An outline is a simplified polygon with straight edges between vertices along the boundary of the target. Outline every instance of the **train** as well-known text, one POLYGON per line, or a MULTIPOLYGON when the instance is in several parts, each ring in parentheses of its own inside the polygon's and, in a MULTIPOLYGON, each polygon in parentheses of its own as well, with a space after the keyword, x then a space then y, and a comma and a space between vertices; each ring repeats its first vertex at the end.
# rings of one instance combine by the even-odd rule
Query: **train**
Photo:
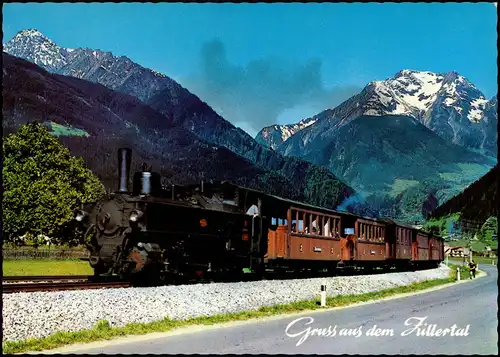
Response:
POLYGON ((346 269, 423 269, 437 267, 444 258, 444 243, 441 237, 386 218, 369 218, 294 201, 237 185, 227 181, 202 181, 198 184, 162 186, 160 175, 145 166, 132 177, 132 189, 129 185, 132 149, 122 147, 118 152, 118 189, 99 202, 82 205, 76 210, 74 219, 82 240, 89 250, 89 262, 96 276, 118 276, 137 281, 157 280, 170 281, 190 277, 198 278, 215 274, 237 279, 246 271, 262 276, 267 271, 324 271, 331 273, 346 269))

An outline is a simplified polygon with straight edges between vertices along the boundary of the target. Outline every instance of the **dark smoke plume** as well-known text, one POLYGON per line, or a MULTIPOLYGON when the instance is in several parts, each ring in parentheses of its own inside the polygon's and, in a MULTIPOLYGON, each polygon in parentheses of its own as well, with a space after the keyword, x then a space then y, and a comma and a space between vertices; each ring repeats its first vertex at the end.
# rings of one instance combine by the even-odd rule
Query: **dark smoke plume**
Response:
POLYGON ((186 87, 205 101, 226 119, 248 131, 253 136, 265 126, 276 124, 278 116, 285 110, 299 106, 306 106, 314 111, 311 115, 316 114, 326 109, 334 107, 355 94, 359 93, 361 88, 350 86, 341 86, 330 89, 325 89, 321 76, 321 61, 312 59, 306 63, 298 64, 280 59, 273 58, 257 59, 252 61, 245 67, 232 64, 228 61, 224 44, 218 39, 205 44, 202 48, 200 59, 200 73, 186 80, 186 87))

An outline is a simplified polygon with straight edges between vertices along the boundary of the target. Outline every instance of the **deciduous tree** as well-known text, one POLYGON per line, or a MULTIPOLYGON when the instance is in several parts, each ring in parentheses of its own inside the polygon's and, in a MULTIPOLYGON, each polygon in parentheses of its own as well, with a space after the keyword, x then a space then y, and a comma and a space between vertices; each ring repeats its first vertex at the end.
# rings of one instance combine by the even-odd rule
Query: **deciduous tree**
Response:
POLYGON ((73 157, 68 150, 42 125, 36 122, 21 126, 18 132, 4 138, 3 147, 3 185, 4 191, 2 204, 3 212, 3 228, 5 241, 14 241, 22 236, 29 237, 35 237, 43 234, 56 239, 56 243, 62 243, 71 238, 63 234, 72 221, 74 209, 78 206, 78 202, 93 202, 100 198, 105 192, 104 187, 100 181, 86 166, 82 158, 73 157))

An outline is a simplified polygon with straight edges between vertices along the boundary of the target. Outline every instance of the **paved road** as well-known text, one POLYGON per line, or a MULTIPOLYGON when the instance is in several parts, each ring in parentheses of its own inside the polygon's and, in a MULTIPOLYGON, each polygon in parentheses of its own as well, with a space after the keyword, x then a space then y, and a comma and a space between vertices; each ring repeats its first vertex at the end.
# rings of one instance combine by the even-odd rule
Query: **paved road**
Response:
POLYGON ((291 354, 471 354, 498 354, 497 281, 498 274, 496 267, 483 265, 479 267, 487 272, 488 276, 469 282, 422 294, 343 309, 317 312, 290 317, 254 322, 228 327, 217 328, 152 339, 152 338, 109 344, 99 347, 74 350, 68 353, 111 354, 131 353, 174 354, 274 354, 278 353, 291 354), (456 334, 467 333, 467 336, 417 336, 415 326, 422 318, 422 329, 435 323, 439 329, 450 328, 456 323, 456 334), (375 325, 382 329, 392 329, 395 335, 369 336, 365 334, 375 325), (309 326, 312 334, 314 328, 323 328, 332 334, 328 337, 303 333, 309 326), (340 336, 342 329, 351 329, 352 336, 340 336), (304 318, 289 327, 288 337, 285 332, 290 323, 299 318, 304 318), (403 331, 414 330, 405 336, 401 336, 403 331), (313 321, 310 325, 306 324, 312 317, 313 321), (296 346, 302 337, 303 342, 296 346), (412 324, 405 326, 405 321, 412 324))

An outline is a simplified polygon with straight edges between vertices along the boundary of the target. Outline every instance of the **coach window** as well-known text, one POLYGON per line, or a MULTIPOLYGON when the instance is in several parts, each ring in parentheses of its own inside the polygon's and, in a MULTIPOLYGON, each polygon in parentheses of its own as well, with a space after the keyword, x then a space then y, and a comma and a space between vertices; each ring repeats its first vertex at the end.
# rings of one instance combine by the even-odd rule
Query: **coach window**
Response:
POLYGON ((318 235, 319 235, 323 236, 324 228, 325 217, 322 215, 320 216, 319 217, 317 222, 318 224, 318 235))
POLYGON ((318 218, 317 215, 312 214, 311 217, 311 233, 314 234, 318 234, 318 221, 317 223, 318 218))
POLYGON ((293 210, 291 210, 291 215, 292 219, 291 226, 291 232, 296 234, 297 230, 298 215, 297 211, 293 210))
POLYGON ((304 232, 305 234, 309 234, 311 226, 311 215, 309 213, 305 213, 304 211, 304 232))
POLYGON ((332 218, 330 217, 324 217, 323 224, 323 236, 328 237, 332 236, 331 235, 330 230, 332 218))
POLYGON ((303 229, 302 212, 296 211, 292 211, 292 217, 295 217, 296 221, 296 231, 294 231, 298 233, 302 232, 303 229))

